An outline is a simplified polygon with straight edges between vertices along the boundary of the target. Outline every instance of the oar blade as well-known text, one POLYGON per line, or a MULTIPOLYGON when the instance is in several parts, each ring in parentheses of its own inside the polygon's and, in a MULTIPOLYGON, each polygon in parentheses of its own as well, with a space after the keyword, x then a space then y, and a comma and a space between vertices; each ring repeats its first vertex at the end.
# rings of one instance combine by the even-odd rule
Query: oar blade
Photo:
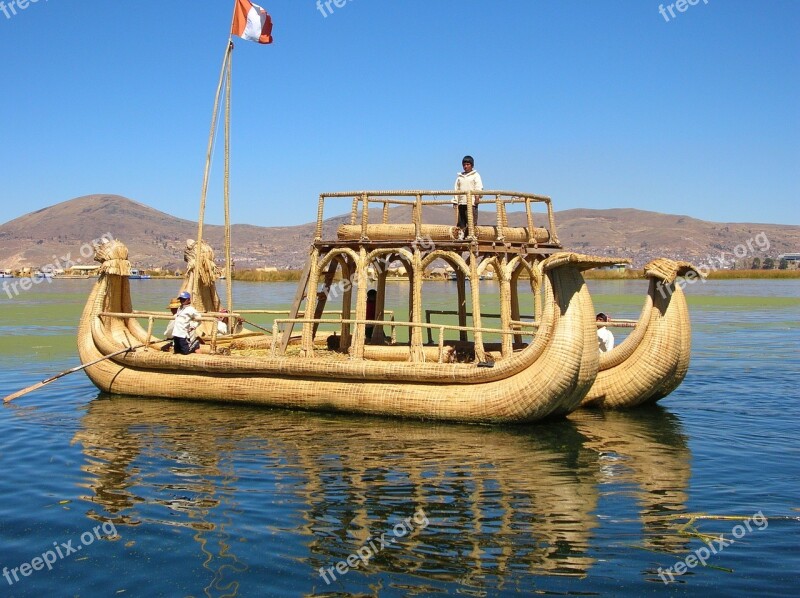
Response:
POLYGON ((19 397, 29 393, 40 388, 50 382, 48 381, 42 381, 14 393, 5 397, 3 400, 4 403, 7 403, 19 397))
POLYGON ((108 359, 116 356, 145 346, 145 342, 138 345, 127 347, 89 362, 62 372, 38 383, 7 396, 2 401, 6 403, 46 385, 58 379, 71 373, 77 372, 108 359))

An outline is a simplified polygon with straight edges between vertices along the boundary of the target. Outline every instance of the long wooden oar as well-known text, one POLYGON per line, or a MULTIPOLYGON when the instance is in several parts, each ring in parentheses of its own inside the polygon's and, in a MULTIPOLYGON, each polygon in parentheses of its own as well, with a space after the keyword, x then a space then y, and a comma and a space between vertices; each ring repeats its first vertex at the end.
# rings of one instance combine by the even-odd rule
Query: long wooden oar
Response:
POLYGON ((40 388, 64 376, 84 369, 105 360, 141 347, 145 346, 145 343, 131 346, 109 354, 85 364, 69 369, 44 380, 5 397, 2 402, 6 403, 40 388))
POLYGON ((272 330, 270 330, 243 318, 239 317, 238 319, 239 319, 244 323, 248 324, 269 334, 272 334, 272 330))

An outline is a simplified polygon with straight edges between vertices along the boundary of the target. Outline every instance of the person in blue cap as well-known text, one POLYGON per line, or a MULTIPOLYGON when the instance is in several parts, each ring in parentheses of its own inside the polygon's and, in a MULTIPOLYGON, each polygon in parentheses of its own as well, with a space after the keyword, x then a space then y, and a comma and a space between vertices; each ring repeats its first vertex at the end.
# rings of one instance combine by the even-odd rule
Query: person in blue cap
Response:
POLYGON ((191 294, 185 291, 179 293, 178 298, 180 305, 175 315, 172 333, 175 353, 186 355, 193 353, 199 348, 200 342, 195 337, 194 332, 199 324, 202 315, 191 305, 191 294))

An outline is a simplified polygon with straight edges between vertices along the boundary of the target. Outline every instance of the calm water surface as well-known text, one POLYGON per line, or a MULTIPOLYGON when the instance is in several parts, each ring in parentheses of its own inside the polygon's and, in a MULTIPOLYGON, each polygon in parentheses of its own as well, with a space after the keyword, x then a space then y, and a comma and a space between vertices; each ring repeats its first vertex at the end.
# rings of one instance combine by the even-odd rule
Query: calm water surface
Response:
MULTIPOLYGON (((0 409, 0 564, 9 574, 0 578, 0 593, 11 596, 389 596, 576 594, 783 595, 796 593, 800 562, 800 416, 797 378, 800 374, 800 281, 712 281, 687 287, 693 324, 693 361, 685 383, 657 407, 622 413, 578 412, 567 420, 523 427, 463 426, 104 396, 80 373, 73 373, 0 409), (722 548, 665 586, 663 572, 705 547, 699 534, 724 538, 722 548), (369 561, 342 573, 348 558, 357 563, 359 551, 369 561), (750 522, 720 517, 754 517, 750 522)), ((0 392, 4 395, 77 364, 74 330, 91 282, 57 280, 16 296, 0 295, 0 392)), ((596 307, 619 317, 638 317, 646 285, 642 282, 589 281, 596 307)), ((236 307, 287 307, 294 293, 293 284, 242 284, 235 288, 236 307)), ((162 308, 177 289, 176 281, 132 281, 137 308, 162 308)), ((442 282, 425 290, 426 307, 439 307, 454 287, 442 282)), ((390 286, 388 302, 397 307, 407 302, 407 290, 398 284, 390 286)))

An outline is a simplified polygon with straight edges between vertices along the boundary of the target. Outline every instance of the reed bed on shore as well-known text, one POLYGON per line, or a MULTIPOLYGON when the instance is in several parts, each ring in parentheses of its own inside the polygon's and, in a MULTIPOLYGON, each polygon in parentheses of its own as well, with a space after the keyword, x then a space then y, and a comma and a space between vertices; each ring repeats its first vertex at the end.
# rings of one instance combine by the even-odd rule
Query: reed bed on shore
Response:
POLYGON ((298 281, 303 271, 299 270, 260 271, 262 270, 240 270, 233 273, 233 279, 238 281, 257 282, 283 282, 298 281))
MULTIPOLYGON (((719 280, 730 279, 795 279, 800 278, 800 269, 788 270, 774 270, 713 270, 707 273, 707 278, 719 280)), ((629 269, 625 270, 590 270, 583 273, 584 278, 595 280, 620 280, 641 279, 645 278, 644 270, 636 269, 629 269)))

